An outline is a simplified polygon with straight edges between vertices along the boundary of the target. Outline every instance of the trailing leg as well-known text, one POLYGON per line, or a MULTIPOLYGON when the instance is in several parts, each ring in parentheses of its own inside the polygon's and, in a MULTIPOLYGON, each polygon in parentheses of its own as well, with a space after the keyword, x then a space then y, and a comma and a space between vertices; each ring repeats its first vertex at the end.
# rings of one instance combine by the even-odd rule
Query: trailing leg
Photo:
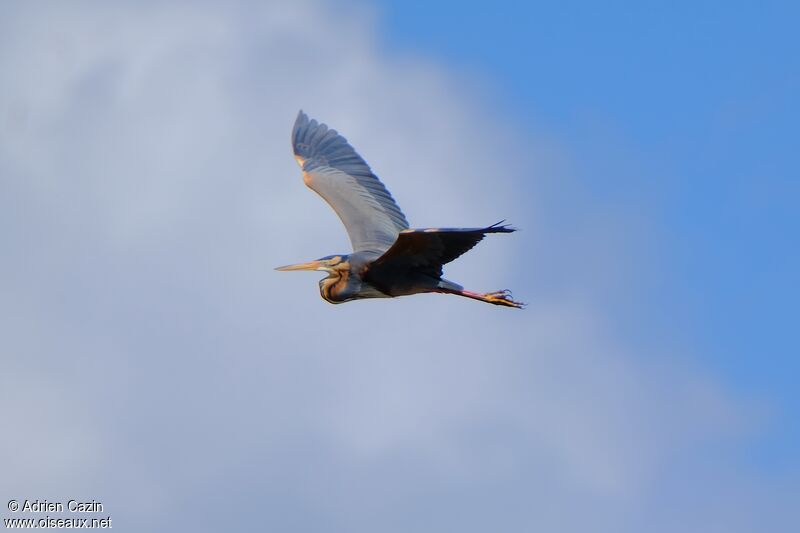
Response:
POLYGON ((461 296, 496 305, 506 306, 516 308, 523 308, 525 304, 513 300, 511 296, 511 292, 507 290, 496 291, 487 293, 478 293, 462 289, 448 288, 440 288, 437 292, 449 294, 453 294, 461 296))

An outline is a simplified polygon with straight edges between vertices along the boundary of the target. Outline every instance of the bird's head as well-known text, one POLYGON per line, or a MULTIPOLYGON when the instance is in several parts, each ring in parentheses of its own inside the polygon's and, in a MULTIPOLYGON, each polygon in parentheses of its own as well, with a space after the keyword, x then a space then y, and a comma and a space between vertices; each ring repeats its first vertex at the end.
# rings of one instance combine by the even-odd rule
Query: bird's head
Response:
POLYGON ((300 270, 321 271, 331 273, 335 271, 349 268, 348 259, 348 255, 331 255, 309 262, 284 266, 276 268, 275 270, 282 271, 296 271, 300 270))

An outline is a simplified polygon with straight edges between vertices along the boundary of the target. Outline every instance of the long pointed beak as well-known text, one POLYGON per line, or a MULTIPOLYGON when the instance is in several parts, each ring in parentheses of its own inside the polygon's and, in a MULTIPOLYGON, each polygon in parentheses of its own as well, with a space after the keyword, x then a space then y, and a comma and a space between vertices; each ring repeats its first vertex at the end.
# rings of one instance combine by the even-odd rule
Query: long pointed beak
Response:
POLYGON ((288 271, 311 270, 319 270, 323 265, 321 261, 314 260, 309 262, 298 264, 289 265, 275 268, 275 270, 280 271, 288 271))

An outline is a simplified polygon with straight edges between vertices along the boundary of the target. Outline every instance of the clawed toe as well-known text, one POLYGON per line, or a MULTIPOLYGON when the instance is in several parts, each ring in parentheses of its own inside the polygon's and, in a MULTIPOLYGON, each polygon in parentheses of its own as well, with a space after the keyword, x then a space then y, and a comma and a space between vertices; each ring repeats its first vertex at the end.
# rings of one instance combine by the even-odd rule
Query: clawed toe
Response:
POLYGON ((516 301, 512 299, 512 295, 510 290, 505 289, 501 290, 483 294, 483 296, 487 302, 495 304, 518 308, 523 308, 525 304, 516 301))
POLYGON ((510 290, 506 289, 502 289, 504 290, 495 291, 488 293, 484 294, 488 297, 505 298, 510 298, 511 294, 510 290))

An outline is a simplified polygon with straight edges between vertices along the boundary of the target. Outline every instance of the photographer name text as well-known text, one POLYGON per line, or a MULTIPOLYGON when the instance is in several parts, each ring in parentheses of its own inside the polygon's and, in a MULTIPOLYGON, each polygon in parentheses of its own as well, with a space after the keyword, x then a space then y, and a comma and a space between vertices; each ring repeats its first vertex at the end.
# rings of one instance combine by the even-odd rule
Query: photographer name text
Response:
POLYGON ((22 512, 41 513, 46 512, 50 513, 67 511, 77 513, 100 513, 104 511, 104 507, 102 503, 94 500, 87 502, 71 499, 66 502, 42 500, 37 499, 33 500, 25 499, 23 502, 11 501, 8 507, 13 512, 22 512))

